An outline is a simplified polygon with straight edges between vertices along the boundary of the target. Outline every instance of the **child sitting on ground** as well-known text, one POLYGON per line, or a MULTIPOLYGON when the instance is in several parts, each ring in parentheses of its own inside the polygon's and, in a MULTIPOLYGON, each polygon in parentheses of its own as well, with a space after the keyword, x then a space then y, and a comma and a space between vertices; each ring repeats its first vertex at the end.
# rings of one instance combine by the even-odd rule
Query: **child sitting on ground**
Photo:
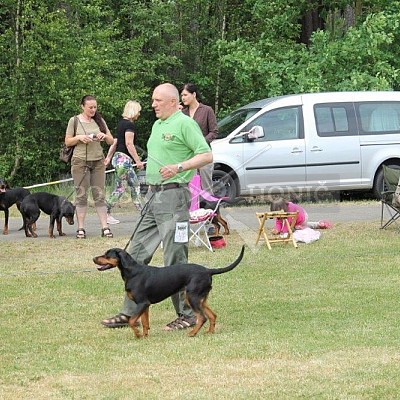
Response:
MULTIPOLYGON (((317 222, 312 222, 308 221, 308 215, 304 208, 294 203, 288 201, 282 198, 280 198, 271 202, 270 211, 298 212, 296 221, 294 225, 294 229, 297 230, 308 228, 317 229, 326 229, 331 227, 332 225, 330 222, 321 220, 317 222)), ((275 220, 275 224, 274 228, 271 232, 275 235, 282 233, 288 233, 287 225, 282 222, 284 221, 278 218, 275 220)), ((288 218, 289 225, 292 223, 292 218, 288 218)))

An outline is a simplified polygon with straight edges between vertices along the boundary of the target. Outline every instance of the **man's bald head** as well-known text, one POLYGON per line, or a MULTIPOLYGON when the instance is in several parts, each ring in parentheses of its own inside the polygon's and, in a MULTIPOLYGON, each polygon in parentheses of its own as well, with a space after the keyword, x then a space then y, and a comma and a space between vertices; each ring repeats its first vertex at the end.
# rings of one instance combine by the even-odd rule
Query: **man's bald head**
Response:
POLYGON ((179 110, 179 92, 177 88, 173 85, 169 83, 165 83, 156 87, 153 92, 152 101, 152 106, 156 114, 157 118, 164 120, 174 113, 179 110))
POLYGON ((165 83, 156 87, 155 90, 158 90, 162 92, 167 96, 171 98, 173 98, 177 100, 177 103, 179 103, 179 92, 178 90, 173 84, 169 83, 165 83))

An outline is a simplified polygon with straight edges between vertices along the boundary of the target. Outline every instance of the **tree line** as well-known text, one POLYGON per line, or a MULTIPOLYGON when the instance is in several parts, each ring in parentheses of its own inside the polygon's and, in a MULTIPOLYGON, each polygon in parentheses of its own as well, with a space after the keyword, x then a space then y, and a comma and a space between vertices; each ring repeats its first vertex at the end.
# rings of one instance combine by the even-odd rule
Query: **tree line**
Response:
POLYGON ((79 103, 82 96, 89 94, 96 96, 101 113, 113 132, 127 99, 135 99, 142 104, 142 115, 137 124, 139 144, 144 150, 154 119, 151 104, 152 89, 160 83, 168 81, 180 88, 183 83, 194 82, 200 89, 204 103, 211 105, 219 118, 241 105, 262 98, 293 93, 352 90, 399 90, 400 51, 399 41, 400 0, 269 0, 73 0, 67 1, 45 0, 3 0, 0 6, 0 72, 2 84, 0 99, 0 176, 11 182, 13 186, 23 186, 56 179, 70 170, 58 160, 58 150, 63 140, 68 119, 79 112, 79 103))

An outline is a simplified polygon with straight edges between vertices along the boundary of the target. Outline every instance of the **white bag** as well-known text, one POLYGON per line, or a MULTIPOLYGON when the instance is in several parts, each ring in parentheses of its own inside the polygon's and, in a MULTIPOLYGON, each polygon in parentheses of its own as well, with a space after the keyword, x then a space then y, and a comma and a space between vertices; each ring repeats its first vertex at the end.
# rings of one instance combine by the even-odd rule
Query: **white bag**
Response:
POLYGON ((321 236, 321 232, 318 231, 310 228, 304 228, 306 229, 296 230, 292 233, 294 237, 297 242, 302 242, 307 244, 319 240, 320 236, 321 236))

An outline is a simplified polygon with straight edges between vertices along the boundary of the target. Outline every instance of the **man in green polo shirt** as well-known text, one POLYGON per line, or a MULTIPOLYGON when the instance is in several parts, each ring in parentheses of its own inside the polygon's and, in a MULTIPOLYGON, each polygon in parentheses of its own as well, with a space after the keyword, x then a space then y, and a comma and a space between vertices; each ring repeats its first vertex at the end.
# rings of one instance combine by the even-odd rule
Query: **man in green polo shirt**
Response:
MULTIPOLYGON (((151 198, 145 208, 145 214, 138 224, 127 251, 138 263, 149 264, 154 254, 161 242, 163 242, 164 266, 176 264, 187 263, 189 243, 189 211, 191 196, 187 185, 197 169, 212 162, 212 154, 197 123, 179 110, 179 91, 173 84, 165 83, 155 88, 152 98, 152 106, 158 119, 154 124, 147 145, 148 153, 146 171, 146 181, 153 193, 151 198)), ((193 312, 184 300, 184 293, 180 292, 171 297, 177 315, 176 319, 166 325, 164 330, 184 329, 194 325, 196 321, 193 312)), ((103 326, 114 328, 128 325, 129 317, 135 312, 136 304, 126 296, 120 313, 113 317, 102 321, 103 326)))

